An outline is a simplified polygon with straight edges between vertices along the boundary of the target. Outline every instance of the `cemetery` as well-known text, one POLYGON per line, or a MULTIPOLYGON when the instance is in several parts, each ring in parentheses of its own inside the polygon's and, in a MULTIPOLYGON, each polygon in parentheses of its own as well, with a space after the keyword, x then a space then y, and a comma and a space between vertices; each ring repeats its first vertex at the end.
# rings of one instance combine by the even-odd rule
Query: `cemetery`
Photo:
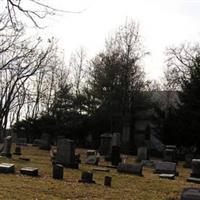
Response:
POLYGON ((188 200, 200 200, 200 64, 199 19, 200 1, 181 0, 176 2, 170 1, 140 0, 130 1, 77 1, 73 1, 25 0, 0 0, 0 188, 0 200, 188 200), (80 44, 80 49, 70 49, 80 44), (123 19, 125 23, 119 25, 123 19), (107 37, 103 34, 108 33, 107 37))
MULTIPOLYGON (((53 147, 55 156, 53 160, 51 151, 42 149, 38 146, 31 144, 22 145, 11 142, 11 137, 5 139, 4 146, 2 150, 3 153, 0 158, 0 182, 1 186, 0 195, 0 199, 80 199, 121 199, 140 200, 144 199, 161 200, 198 200, 200 195, 198 190, 200 181, 199 180, 200 176, 199 159, 192 159, 191 168, 184 167, 185 161, 173 162, 166 161, 165 151, 162 158, 149 156, 148 154, 148 161, 154 164, 146 165, 147 160, 138 161, 138 155, 122 154, 113 147, 114 151, 109 152, 110 156, 109 161, 105 155, 100 155, 98 150, 90 149, 76 148, 73 140, 62 138, 53 147), (120 161, 118 164, 112 160, 120 157, 120 161), (88 158, 92 158, 89 163, 85 162, 88 158), (20 154, 15 152, 20 148, 20 154), (79 161, 76 159, 79 154, 79 161), (98 164, 96 161, 98 157, 98 164), (114 156, 110 155, 117 154, 114 156)), ((112 139, 116 137, 115 134, 109 143, 115 147, 119 145, 112 139)), ((168 160, 176 159, 172 153, 172 157, 168 160)), ((106 143, 105 148, 109 147, 106 143)))

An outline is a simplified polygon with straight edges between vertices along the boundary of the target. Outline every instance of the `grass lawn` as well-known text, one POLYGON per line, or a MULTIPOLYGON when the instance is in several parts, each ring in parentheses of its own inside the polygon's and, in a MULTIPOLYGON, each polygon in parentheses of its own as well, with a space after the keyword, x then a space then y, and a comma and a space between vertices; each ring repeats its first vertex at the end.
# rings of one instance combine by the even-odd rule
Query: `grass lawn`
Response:
MULTIPOLYGON (((69 200, 73 199, 82 200, 94 200, 98 199, 117 200, 178 200, 183 187, 199 187, 199 185, 186 182, 186 178, 189 177, 190 171, 191 170, 182 168, 182 164, 180 161, 178 166, 179 176, 175 180, 159 179, 158 175, 153 173, 152 169, 145 167, 143 169, 144 178, 133 175, 121 174, 117 173, 116 169, 113 169, 109 172, 94 172, 93 177, 97 184, 89 184, 77 183, 81 176, 81 171, 86 170, 92 170, 93 166, 82 164, 79 165, 79 170, 65 168, 64 173, 64 180, 61 181, 52 179, 52 167, 48 151, 40 150, 36 147, 28 146, 26 147, 22 147, 22 155, 31 159, 31 161, 25 161, 19 160, 19 156, 14 155, 11 159, 0 157, 0 162, 14 163, 16 168, 16 173, 11 175, 5 174, 0 174, 0 198, 5 200, 9 199, 28 200, 42 200, 61 199, 69 200), (20 167, 30 166, 39 168, 40 177, 33 177, 23 176, 19 174, 20 167), (112 187, 110 188, 103 185, 105 175, 112 176, 112 187)), ((86 151, 85 149, 77 149, 77 153, 80 153, 82 162, 84 162, 86 151)), ((132 156, 128 156, 128 162, 134 162, 135 158, 132 156)), ((100 164, 103 165, 108 164, 101 159, 100 164)))

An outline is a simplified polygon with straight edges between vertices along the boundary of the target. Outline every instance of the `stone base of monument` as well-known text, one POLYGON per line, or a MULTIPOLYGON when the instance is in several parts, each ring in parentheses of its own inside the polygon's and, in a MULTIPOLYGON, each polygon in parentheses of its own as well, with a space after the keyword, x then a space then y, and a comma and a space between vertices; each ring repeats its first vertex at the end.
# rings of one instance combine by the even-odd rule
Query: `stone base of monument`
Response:
POLYGON ((12 157, 12 154, 10 153, 1 152, 1 154, 0 155, 3 156, 10 158, 12 157))
POLYGON ((6 163, 1 163, 0 166, 0 173, 14 173, 15 171, 15 165, 14 164, 6 163))
POLYGON ((67 168, 78 169, 79 169, 79 163, 72 163, 68 164, 58 163, 55 162, 56 164, 60 164, 67 168))
POLYGON ((85 161, 85 164, 94 165, 98 165, 99 161, 99 157, 95 155, 91 155, 87 157, 85 161))
POLYGON ((95 181, 93 179, 93 173, 88 171, 84 171, 83 173, 82 171, 81 180, 79 180, 79 182, 86 183, 95 183, 95 181))
POLYGON ((59 180, 63 179, 63 166, 58 164, 54 164, 56 165, 53 165, 53 178, 55 179, 59 179, 59 180))
POLYGON ((102 167, 97 167, 92 169, 93 171, 106 172, 110 172, 110 169, 102 167))
POLYGON ((34 176, 38 176, 38 168, 28 167, 23 167, 25 168, 21 168, 20 173, 23 175, 34 176))
POLYGON ((192 177, 187 178, 187 181, 190 182, 196 183, 200 184, 200 178, 192 177))
POLYGON ((160 173, 159 178, 169 179, 174 180, 175 178, 175 174, 161 174, 160 173))
POLYGON ((200 200, 200 189, 196 188, 184 188, 181 194, 181 200, 200 200))
POLYGON ((176 163, 170 162, 158 162, 156 163, 155 164, 155 168, 154 173, 161 174, 175 174, 177 177, 179 174, 176 170, 176 163))

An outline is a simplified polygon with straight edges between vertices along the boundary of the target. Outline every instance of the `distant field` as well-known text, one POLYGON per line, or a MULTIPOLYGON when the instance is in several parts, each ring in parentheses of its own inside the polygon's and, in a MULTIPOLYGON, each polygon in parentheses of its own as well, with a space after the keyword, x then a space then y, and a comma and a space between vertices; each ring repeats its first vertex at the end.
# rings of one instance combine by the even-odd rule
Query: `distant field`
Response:
MULTIPOLYGON (((82 164, 79 165, 79 170, 71 169, 65 169, 64 174, 64 180, 62 181, 52 179, 52 167, 48 151, 40 150, 36 147, 29 146, 23 147, 22 152, 23 156, 31 159, 31 161, 22 161, 18 159, 18 156, 13 155, 12 159, 8 159, 3 157, 0 158, 0 162, 4 162, 15 163, 16 169, 16 174, 12 175, 0 174, 0 199, 37 200, 35 199, 42 200, 61 199, 69 200, 73 199, 82 200, 94 200, 98 199, 117 200, 178 200, 183 187, 199 187, 199 185, 186 182, 186 178, 189 176, 190 170, 182 168, 182 162, 178 166, 179 176, 174 180, 159 179, 158 174, 153 174, 153 170, 145 167, 143 170, 144 177, 140 177, 132 175, 121 174, 117 173, 115 169, 113 169, 109 172, 95 172, 93 176, 97 184, 89 184, 77 183, 81 175, 81 171, 86 170, 92 170, 93 166, 82 164), (40 177, 34 178, 20 175, 19 170, 25 166, 31 166, 39 168, 40 177), (108 188, 103 185, 105 175, 112 176, 112 187, 108 188)), ((81 153, 81 158, 84 163, 86 150, 78 148, 77 153, 81 153)), ((134 157, 130 156, 128 158, 128 162, 134 162, 134 157)), ((103 165, 108 164, 101 159, 100 164, 103 165)))

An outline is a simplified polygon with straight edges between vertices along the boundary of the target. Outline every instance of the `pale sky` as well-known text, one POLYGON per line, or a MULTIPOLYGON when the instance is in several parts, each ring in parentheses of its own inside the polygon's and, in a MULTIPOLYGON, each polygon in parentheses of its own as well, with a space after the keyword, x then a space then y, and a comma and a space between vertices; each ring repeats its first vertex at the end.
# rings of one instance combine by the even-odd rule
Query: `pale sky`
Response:
POLYGON ((86 48, 89 57, 93 56, 104 48, 105 39, 108 35, 113 33, 119 26, 125 23, 125 20, 131 18, 140 24, 140 33, 143 39, 144 46, 151 54, 150 56, 146 57, 144 65, 148 78, 158 80, 162 75, 165 67, 164 60, 165 62, 164 52, 166 48, 171 45, 177 45, 185 41, 193 42, 194 41, 198 41, 200 37, 200 0, 56 0, 58 1, 48 0, 51 5, 57 8, 65 10, 76 11, 85 10, 80 14, 64 14, 61 16, 51 17, 44 22, 48 24, 48 28, 38 31, 48 37, 55 36, 59 41, 59 46, 64 49, 67 59, 74 49, 75 50, 82 46, 86 48))

